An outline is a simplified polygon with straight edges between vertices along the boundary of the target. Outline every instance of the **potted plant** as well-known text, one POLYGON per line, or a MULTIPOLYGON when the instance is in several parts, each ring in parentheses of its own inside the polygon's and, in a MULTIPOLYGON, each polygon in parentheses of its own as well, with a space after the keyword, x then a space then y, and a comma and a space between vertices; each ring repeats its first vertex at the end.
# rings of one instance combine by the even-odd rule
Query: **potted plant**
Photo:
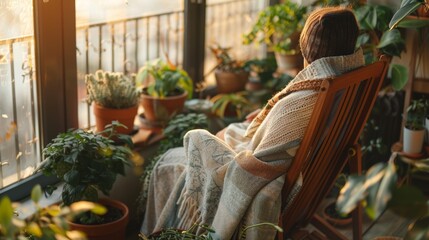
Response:
POLYGON ((84 200, 87 201, 100 203, 108 209, 107 213, 103 216, 98 216, 90 212, 80 215, 70 223, 71 228, 85 232, 90 239, 108 239, 115 240, 124 239, 125 235, 125 230, 128 220, 128 209, 126 205, 118 201, 107 198, 99 199, 99 192, 108 195, 118 174, 124 175, 125 167, 131 155, 131 150, 126 146, 118 145, 111 139, 114 137, 121 140, 130 146, 132 145, 130 137, 127 135, 115 134, 115 128, 121 124, 114 122, 111 126, 107 126, 103 132, 96 133, 84 131, 80 129, 68 131, 60 134, 49 143, 43 150, 44 159, 37 171, 41 171, 46 175, 53 175, 59 178, 64 184, 62 188, 62 204, 68 206, 75 202, 84 200))
POLYGON ((248 93, 244 91, 242 92, 233 93, 225 94, 219 94, 211 98, 210 101, 213 102, 212 111, 214 114, 221 118, 226 122, 233 122, 238 121, 243 119, 245 115, 251 111, 251 105, 250 101, 246 97, 248 93))
POLYGON ((226 48, 216 45, 209 48, 216 58, 217 63, 214 69, 215 71, 215 76, 217 87, 217 93, 231 93, 240 91, 244 90, 249 77, 249 73, 244 69, 245 62, 237 60, 231 57, 229 53, 230 48, 226 48))
POLYGON ((270 50, 274 51, 276 58, 278 67, 278 71, 283 72, 292 69, 301 69, 303 62, 299 47, 299 36, 305 22, 307 8, 299 5, 290 1, 285 1, 281 4, 273 5, 266 8, 260 12, 258 18, 249 33, 245 34, 243 37, 243 44, 249 44, 254 42, 267 44, 270 50))
POLYGON ((131 76, 127 76, 120 72, 107 72, 102 70, 98 70, 93 74, 89 74, 85 76, 85 81, 87 89, 87 101, 90 105, 94 101, 94 113, 96 120, 97 131, 103 131, 105 126, 109 124, 113 121, 119 121, 127 127, 116 130, 121 133, 129 134, 133 131, 134 119, 137 114, 138 102, 140 94, 136 87, 135 77, 131 76))
POLYGON ((420 154, 422 149, 425 133, 425 125, 426 105, 424 99, 420 99, 416 100, 412 100, 410 104, 407 109, 407 115, 405 124, 404 128, 403 147, 403 151, 407 154, 420 154))
POLYGON ((346 214, 350 213, 355 207, 363 201, 363 206, 368 217, 373 220, 378 218, 387 208, 399 216, 409 220, 411 222, 403 239, 428 239, 429 233, 429 203, 426 196, 415 186, 411 185, 406 181, 398 181, 403 175, 404 170, 401 163, 406 163, 405 168, 413 167, 413 171, 422 171, 428 173, 429 169, 428 159, 413 160, 405 158, 394 152, 387 163, 383 162, 374 165, 363 175, 350 175, 337 200, 337 207, 341 213, 346 214))
POLYGON ((58 239, 71 240, 83 240, 87 239, 84 233, 74 230, 70 230, 66 220, 84 211, 89 210, 97 214, 103 214, 106 209, 100 205, 96 204, 88 204, 88 202, 77 202, 68 207, 63 207, 61 208, 57 205, 53 205, 45 207, 41 207, 39 203, 42 196, 42 190, 40 185, 35 185, 32 189, 30 198, 36 210, 28 217, 22 218, 15 209, 19 207, 20 203, 12 203, 8 197, 3 197, 0 201, 0 231, 0 238, 8 240, 22 239, 41 240, 54 240, 58 239))
POLYGON ((181 112, 183 108, 185 100, 192 97, 193 89, 193 83, 187 72, 176 67, 167 60, 167 63, 160 59, 155 59, 157 60, 147 62, 137 73, 137 84, 143 87, 141 99, 141 104, 144 109, 144 116, 147 121, 153 123, 159 123, 164 126, 173 116, 181 112))
POLYGON ((274 57, 266 57, 268 58, 257 59, 253 59, 246 62, 245 67, 250 73, 249 82, 246 87, 247 90, 259 90, 266 87, 267 83, 274 78, 273 74, 274 74, 277 68, 277 64, 274 57))

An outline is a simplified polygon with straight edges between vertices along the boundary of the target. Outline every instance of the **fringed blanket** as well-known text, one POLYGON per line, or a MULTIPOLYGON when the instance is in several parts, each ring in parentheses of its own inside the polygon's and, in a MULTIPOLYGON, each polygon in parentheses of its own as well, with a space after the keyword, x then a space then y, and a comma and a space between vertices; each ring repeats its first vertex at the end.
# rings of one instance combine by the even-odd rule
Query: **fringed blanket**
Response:
MULTIPOLYGON (((237 237, 240 228, 263 222, 277 223, 280 212, 280 196, 284 178, 299 146, 311 116, 317 97, 317 84, 312 81, 342 74, 364 64, 362 50, 351 55, 325 58, 315 61, 298 74, 292 82, 271 101, 251 124, 232 124, 226 132, 224 141, 204 130, 193 130, 187 133, 184 140, 184 147, 168 151, 160 160, 155 167, 151 177, 144 222, 142 226, 142 233, 149 233, 168 227, 186 229, 197 223, 212 226, 215 231, 214 238, 229 239, 237 237), (310 81, 313 87, 308 87, 310 81)), ((267 227, 253 228, 246 233, 246 239, 274 239, 276 233, 274 229, 267 227)), ((290 198, 299 190, 301 178, 295 185, 290 198)))

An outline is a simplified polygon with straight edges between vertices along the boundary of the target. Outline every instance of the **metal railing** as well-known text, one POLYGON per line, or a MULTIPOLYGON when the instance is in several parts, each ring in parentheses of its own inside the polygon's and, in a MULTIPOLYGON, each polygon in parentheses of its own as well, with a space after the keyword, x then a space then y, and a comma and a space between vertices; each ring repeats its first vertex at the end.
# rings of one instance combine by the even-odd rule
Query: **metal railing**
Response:
MULTIPOLYGON (((236 58, 240 60, 261 57, 265 56, 265 48, 262 46, 256 47, 253 45, 246 46, 242 44, 242 35, 250 30, 258 15, 261 10, 268 5, 268 1, 252 0, 230 0, 226 1, 211 3, 207 4, 206 13, 206 43, 205 66, 205 73, 207 74, 216 64, 215 58, 208 48, 209 45, 218 44, 223 47, 227 47, 231 48, 231 54, 236 58)), ((213 82, 213 76, 208 76, 205 81, 213 82)))
MULTIPOLYGON (((99 69, 111 71, 121 71, 126 74, 135 73, 142 64, 149 60, 161 57, 166 54, 173 63, 180 66, 183 62, 184 16, 183 9, 159 14, 155 14, 100 23, 77 27, 77 59, 78 75, 79 127, 88 128, 94 125, 94 118, 89 105, 84 101, 86 97, 86 89, 84 81, 84 76, 99 69)), ((207 47, 215 43, 232 48, 232 52, 237 58, 246 59, 265 56, 265 49, 260 47, 242 45, 242 34, 249 30, 259 11, 267 5, 266 1, 254 0, 227 0, 206 4, 206 25, 205 72, 209 71, 215 64, 215 59, 207 47)), ((210 85, 210 77, 206 78, 210 85)))
POLYGON ((0 41, 0 188, 4 187, 20 180, 32 174, 36 166, 40 161, 40 149, 37 110, 37 93, 35 84, 34 59, 34 40, 32 36, 26 36, 17 38, 4 40, 0 41))
POLYGON ((108 71, 120 71, 126 74, 135 73, 146 61, 162 57, 168 56, 173 63, 180 66, 183 61, 183 10, 157 14, 147 15, 143 16, 81 26, 77 26, 76 40, 77 48, 78 87, 79 111, 79 127, 86 128, 94 125, 94 118, 89 105, 85 103, 86 93, 86 87, 84 82, 84 78, 86 74, 95 72, 96 70, 101 69, 108 71))

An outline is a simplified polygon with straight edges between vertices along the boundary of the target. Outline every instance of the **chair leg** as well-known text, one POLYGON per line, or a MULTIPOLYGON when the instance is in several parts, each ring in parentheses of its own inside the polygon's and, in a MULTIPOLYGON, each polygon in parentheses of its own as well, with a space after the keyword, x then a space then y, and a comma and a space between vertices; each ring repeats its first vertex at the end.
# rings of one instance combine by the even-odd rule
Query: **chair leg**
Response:
MULTIPOLYGON (((362 224, 363 222, 362 207, 361 203, 359 203, 352 213, 353 235, 353 240, 362 240, 363 227, 362 224)), ((349 159, 349 165, 351 174, 352 173, 361 174, 362 170, 362 158, 361 147, 359 144, 355 144, 351 150, 353 153, 349 159)))

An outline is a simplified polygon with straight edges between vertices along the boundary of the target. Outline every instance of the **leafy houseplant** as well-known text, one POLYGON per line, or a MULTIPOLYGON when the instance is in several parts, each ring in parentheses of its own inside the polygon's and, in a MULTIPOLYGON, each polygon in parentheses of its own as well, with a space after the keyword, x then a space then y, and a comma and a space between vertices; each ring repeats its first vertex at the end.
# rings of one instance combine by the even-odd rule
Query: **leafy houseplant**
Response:
MULTIPOLYGON (((210 234, 215 232, 213 229, 206 225, 201 225, 195 224, 187 230, 181 230, 169 228, 170 229, 165 229, 159 232, 154 233, 149 236, 146 236, 140 232, 139 236, 141 240, 180 240, 184 239, 207 240, 214 240, 213 236, 210 234), (194 233, 198 231, 200 233, 194 233)), ((244 226, 240 229, 238 239, 246 239, 246 233, 249 229, 253 228, 266 227, 274 228, 277 232, 283 232, 283 229, 278 226, 271 223, 260 223, 248 226, 244 226)))
POLYGON ((193 84, 192 80, 184 70, 178 68, 169 62, 170 61, 165 62, 159 59, 145 63, 147 64, 138 70, 137 77, 137 84, 143 86, 143 92, 141 102, 145 112, 144 117, 151 122, 161 122, 164 124, 183 109, 185 100, 192 97, 193 89, 193 84))
POLYGON ((405 124, 404 129, 404 133, 403 144, 404 152, 410 154, 420 154, 423 145, 425 130, 425 120, 427 105, 423 98, 416 100, 412 100, 410 104, 407 109, 407 115, 405 124))
POLYGON ((42 208, 39 204, 42 195, 42 191, 40 185, 35 185, 31 192, 31 199, 36 210, 32 215, 24 219, 20 219, 9 198, 5 197, 0 200, 0 229, 0 239, 9 240, 21 239, 38 240, 54 240, 58 239, 71 240, 82 240, 86 239, 85 235, 78 231, 70 230, 66 220, 71 217, 85 210, 90 210, 98 214, 103 214, 106 209, 100 205, 94 204, 88 204, 88 202, 77 202, 68 207, 64 207, 60 208, 58 205, 54 205, 42 208))
POLYGON ((284 1, 284 3, 270 6, 260 12, 258 18, 249 33, 245 34, 243 37, 243 44, 249 44, 254 42, 261 43, 265 43, 270 49, 276 53, 276 57, 279 70, 287 70, 293 68, 298 68, 302 67, 302 57, 299 48, 298 40, 306 19, 306 7, 302 7, 290 1, 284 1), (294 56, 296 62, 284 63, 282 57, 285 56, 294 56))
POLYGON ((244 92, 240 92, 228 94, 219 94, 211 98, 210 101, 213 102, 212 111, 214 114, 225 120, 226 117, 231 117, 233 121, 240 120, 244 117, 246 113, 250 112, 251 103, 249 101, 246 97, 247 93, 243 91, 244 92))
MULTIPOLYGON (((384 211, 387 208, 391 210, 396 214, 402 217, 412 220, 412 224, 410 225, 404 238, 406 240, 421 240, 428 239, 429 235, 429 203, 421 190, 409 184, 398 184, 398 179, 403 176, 400 175, 401 165, 396 161, 398 158, 405 162, 397 153, 393 153, 388 163, 377 163, 368 170, 365 175, 350 175, 345 186, 341 191, 340 196, 337 201, 337 208, 344 214, 349 213, 362 201, 366 214, 372 219, 378 218, 384 211)), ((407 161, 407 165, 412 167, 419 171, 429 173, 429 168, 428 159, 420 159, 422 160, 407 161)))
POLYGON ((140 95, 140 91, 136 89, 135 77, 131 76, 127 76, 119 72, 107 72, 99 70, 94 74, 89 74, 85 76, 85 81, 87 88, 87 102, 90 104, 95 101, 94 109, 94 113, 96 117, 97 131, 103 131, 105 126, 115 120, 119 121, 125 125, 126 129, 118 129, 119 132, 124 133, 131 133, 133 130, 133 125, 134 119, 137 113, 138 102, 140 95))
MULTIPOLYGON (((400 57, 401 53, 405 50, 405 42, 399 30, 394 30, 390 31, 388 24, 393 15, 392 9, 382 5, 363 5, 355 8, 355 14, 360 26, 360 34, 357 41, 357 47, 361 47, 364 51, 366 63, 368 64, 378 60, 382 54, 392 57, 400 57)), ((396 91, 401 90, 405 85, 408 79, 408 71, 405 66, 397 64, 390 64, 389 69, 389 74, 392 82, 387 86, 396 91)))
POLYGON ((215 77, 217 85, 217 93, 230 93, 244 90, 246 84, 248 80, 249 74, 245 67, 245 62, 234 59, 229 53, 230 48, 225 48, 218 45, 216 46, 211 46, 210 49, 216 58, 217 63, 214 68, 215 72, 215 77))
MULTIPOLYGON (((75 202, 83 200, 94 202, 99 202, 98 191, 108 195, 118 174, 124 175, 125 167, 131 155, 131 150, 126 146, 118 145, 110 138, 114 137, 121 140, 130 146, 132 145, 130 137, 127 135, 115 134, 115 128, 121 124, 115 122, 110 126, 108 126, 103 132, 97 133, 88 132, 80 129, 76 130, 71 130, 60 134, 55 138, 44 148, 43 153, 45 159, 37 170, 46 175, 54 175, 64 182, 62 190, 62 200, 64 205, 69 205, 75 202)), ((113 237, 104 239, 122 239, 128 219, 128 208, 123 204, 115 200, 109 199, 102 199, 101 203, 109 208, 109 213, 105 216, 111 216, 115 211, 118 212, 115 221, 108 224, 104 224, 107 219, 90 213, 87 213, 74 220, 77 223, 69 223, 75 228, 80 228, 85 224, 97 224, 100 228, 108 226, 108 230, 103 230, 106 235, 113 237), (119 224, 122 229, 115 229, 114 224, 119 224)), ((95 233, 83 229, 90 237, 95 233)))

